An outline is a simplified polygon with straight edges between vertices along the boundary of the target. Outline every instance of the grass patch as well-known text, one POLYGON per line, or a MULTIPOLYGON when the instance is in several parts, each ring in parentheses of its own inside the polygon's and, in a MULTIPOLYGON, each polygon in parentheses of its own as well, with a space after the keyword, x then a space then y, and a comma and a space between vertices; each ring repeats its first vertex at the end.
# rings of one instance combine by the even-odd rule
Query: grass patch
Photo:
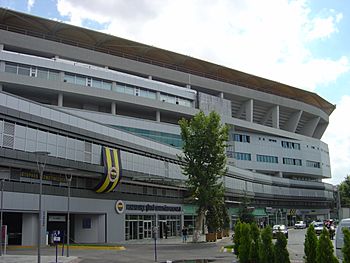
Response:
POLYGON ((230 244, 232 245, 228 245, 224 246, 224 248, 229 249, 233 249, 234 248, 234 244, 230 244))

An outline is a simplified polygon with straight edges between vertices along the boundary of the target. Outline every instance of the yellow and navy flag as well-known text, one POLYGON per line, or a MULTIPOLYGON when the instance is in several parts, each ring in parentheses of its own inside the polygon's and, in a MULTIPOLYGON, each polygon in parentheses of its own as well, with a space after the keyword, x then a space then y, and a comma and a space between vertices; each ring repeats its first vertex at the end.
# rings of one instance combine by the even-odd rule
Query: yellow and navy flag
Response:
POLYGON ((96 185, 95 191, 98 193, 104 193, 113 191, 120 181, 121 177, 121 169, 122 171, 120 156, 120 151, 117 149, 115 149, 107 147, 102 147, 102 157, 104 165, 104 174, 101 179, 101 180, 97 186, 96 185))

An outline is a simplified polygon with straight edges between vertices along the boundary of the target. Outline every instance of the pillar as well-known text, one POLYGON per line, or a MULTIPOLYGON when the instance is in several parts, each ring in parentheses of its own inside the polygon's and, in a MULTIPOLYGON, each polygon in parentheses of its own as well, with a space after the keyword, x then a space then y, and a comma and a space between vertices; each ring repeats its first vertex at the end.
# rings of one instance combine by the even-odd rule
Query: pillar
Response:
POLYGON ((160 112, 158 109, 156 112, 156 121, 159 122, 160 122, 160 112))
POLYGON ((58 95, 58 101, 57 105, 60 107, 63 107, 63 95, 64 94, 60 93, 58 95))
POLYGON ((117 103, 113 102, 111 104, 111 113, 112 115, 116 115, 116 104, 117 103))

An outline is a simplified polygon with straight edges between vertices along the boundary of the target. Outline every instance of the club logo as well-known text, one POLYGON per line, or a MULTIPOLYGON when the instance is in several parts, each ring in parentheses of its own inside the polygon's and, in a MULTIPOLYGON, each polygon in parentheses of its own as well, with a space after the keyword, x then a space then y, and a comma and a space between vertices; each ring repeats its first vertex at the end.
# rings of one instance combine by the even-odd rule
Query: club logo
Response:
POLYGON ((119 214, 122 214, 123 213, 125 209, 125 205, 123 201, 119 200, 118 200, 115 205, 116 212, 119 214))

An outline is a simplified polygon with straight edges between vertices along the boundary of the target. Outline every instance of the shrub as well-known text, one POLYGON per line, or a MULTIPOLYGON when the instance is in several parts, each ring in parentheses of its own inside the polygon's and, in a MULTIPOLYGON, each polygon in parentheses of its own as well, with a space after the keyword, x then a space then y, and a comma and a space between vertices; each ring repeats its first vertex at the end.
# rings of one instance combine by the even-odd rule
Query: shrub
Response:
POLYGON ((250 225, 251 224, 243 223, 241 229, 241 234, 239 250, 239 262, 242 263, 248 263, 249 261, 249 254, 251 242, 250 225))
POLYGON ((234 232, 234 252, 237 256, 239 253, 240 239, 241 235, 241 231, 242 223, 238 220, 235 225, 234 232))
POLYGON ((305 257, 304 255, 305 263, 316 263, 316 257, 318 241, 317 236, 315 232, 314 227, 313 225, 310 225, 307 230, 307 232, 305 236, 304 249, 305 257))
POLYGON ((249 260, 250 263, 258 263, 259 261, 259 251, 260 235, 260 231, 256 223, 252 223, 250 228, 251 230, 251 236, 252 240, 250 245, 249 260))
POLYGON ((347 228, 343 228, 342 231, 344 235, 344 242, 342 250, 343 256, 343 263, 350 263, 350 230, 347 228))
POLYGON ((339 262, 337 258, 334 255, 334 248, 329 236, 328 230, 324 227, 323 230, 319 238, 317 249, 317 253, 316 262, 319 263, 332 263, 339 262))
POLYGON ((274 246, 274 262, 277 263, 290 263, 289 254, 287 248, 287 240, 284 234, 285 233, 279 232, 277 234, 277 238, 276 242, 274 246))
POLYGON ((259 242, 259 262, 262 263, 271 263, 271 262, 273 258, 273 253, 272 234, 272 230, 270 226, 268 226, 262 230, 261 235, 261 242, 259 242))

